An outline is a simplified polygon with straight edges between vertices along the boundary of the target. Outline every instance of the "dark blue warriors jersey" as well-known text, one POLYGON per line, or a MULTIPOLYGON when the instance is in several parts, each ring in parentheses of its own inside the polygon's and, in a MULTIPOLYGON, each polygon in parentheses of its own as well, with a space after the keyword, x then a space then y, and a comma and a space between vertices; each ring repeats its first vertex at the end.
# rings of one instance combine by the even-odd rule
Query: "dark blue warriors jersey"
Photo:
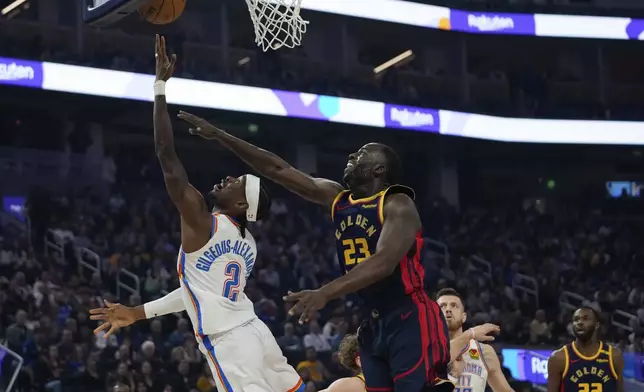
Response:
POLYGON ((590 357, 583 356, 577 349, 574 342, 563 347, 566 359, 566 363, 562 377, 561 392, 617 392, 618 377, 613 364, 613 350, 611 346, 600 342, 600 347, 596 354, 590 357))
MULTIPOLYGON (((331 213, 335 229, 336 246, 339 260, 346 273, 375 253, 384 223, 384 204, 386 196, 397 193, 404 193, 415 199, 414 191, 410 188, 399 185, 394 185, 370 197, 355 200, 348 189, 339 193, 332 204, 331 213)), ((403 257, 393 273, 385 279, 359 291, 358 295, 365 305, 378 309, 382 309, 394 307, 403 301, 413 293, 424 289, 425 273, 422 265, 421 254, 423 243, 422 233, 419 229, 414 243, 407 254, 403 257)))

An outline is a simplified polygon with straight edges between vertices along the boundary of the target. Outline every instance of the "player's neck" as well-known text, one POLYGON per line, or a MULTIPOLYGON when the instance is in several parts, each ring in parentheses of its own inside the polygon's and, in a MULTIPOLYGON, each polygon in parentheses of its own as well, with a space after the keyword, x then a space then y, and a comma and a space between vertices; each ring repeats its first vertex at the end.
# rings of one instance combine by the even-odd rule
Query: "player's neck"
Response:
POLYGON ((386 188, 386 184, 376 180, 377 181, 372 181, 368 183, 362 184, 352 184, 350 187, 351 193, 354 199, 358 199, 365 198, 372 196, 386 188))
POLYGON ((452 340, 459 337, 463 334, 463 330, 462 327, 456 330, 452 331, 450 329, 449 334, 450 340, 452 340))
POLYGON ((586 341, 581 340, 577 338, 574 343, 576 348, 584 355, 593 355, 599 350, 600 344, 599 340, 594 339, 590 339, 586 341))

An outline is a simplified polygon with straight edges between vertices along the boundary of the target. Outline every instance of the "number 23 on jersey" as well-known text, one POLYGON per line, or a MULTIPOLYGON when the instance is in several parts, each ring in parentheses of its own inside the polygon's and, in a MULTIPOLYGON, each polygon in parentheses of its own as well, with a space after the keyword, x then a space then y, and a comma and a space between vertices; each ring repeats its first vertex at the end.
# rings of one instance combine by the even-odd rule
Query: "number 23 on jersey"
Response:
POLYGON ((579 388, 578 392, 603 392, 603 385, 600 383, 579 383, 579 388))
POLYGON ((368 243, 365 238, 355 238, 351 239, 346 239, 341 242, 344 247, 344 262, 345 266, 348 266, 361 263, 362 261, 371 256, 368 243))

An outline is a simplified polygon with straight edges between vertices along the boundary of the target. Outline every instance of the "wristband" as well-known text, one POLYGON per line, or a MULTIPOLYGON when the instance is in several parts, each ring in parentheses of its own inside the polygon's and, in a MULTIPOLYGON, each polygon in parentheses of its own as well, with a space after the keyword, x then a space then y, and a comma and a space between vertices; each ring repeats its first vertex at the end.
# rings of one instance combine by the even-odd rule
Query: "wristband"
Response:
POLYGON ((154 91, 154 95, 157 96, 161 95, 165 95, 165 88, 166 82, 162 80, 157 80, 156 82, 155 80, 153 87, 154 91))

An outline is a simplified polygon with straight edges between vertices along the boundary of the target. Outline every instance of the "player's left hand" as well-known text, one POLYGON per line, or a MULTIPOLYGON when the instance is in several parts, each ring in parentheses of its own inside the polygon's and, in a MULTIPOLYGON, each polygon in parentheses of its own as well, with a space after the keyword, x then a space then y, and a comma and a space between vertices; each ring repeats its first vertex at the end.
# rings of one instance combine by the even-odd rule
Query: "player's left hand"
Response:
POLYGON ((169 58, 167 54, 166 47, 165 38, 157 34, 156 37, 155 48, 156 70, 156 80, 167 81, 171 77, 173 73, 176 60, 176 55, 174 54, 169 58))
POLYGON ((293 315, 300 314, 299 323, 302 324, 313 318, 318 310, 322 308, 327 304, 328 300, 322 291, 318 290, 306 290, 294 293, 290 292, 282 298, 286 302, 295 302, 294 306, 289 310, 289 315, 293 315))

